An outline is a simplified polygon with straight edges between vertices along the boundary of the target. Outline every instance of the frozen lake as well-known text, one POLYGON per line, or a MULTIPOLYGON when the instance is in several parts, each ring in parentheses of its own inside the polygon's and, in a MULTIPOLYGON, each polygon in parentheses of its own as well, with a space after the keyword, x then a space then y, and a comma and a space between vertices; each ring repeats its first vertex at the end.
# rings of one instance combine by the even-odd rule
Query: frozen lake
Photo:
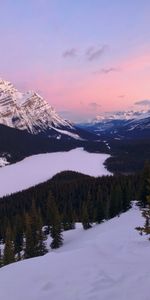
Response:
POLYGON ((94 176, 110 175, 110 174, 103 165, 105 161, 110 155, 105 154, 89 153, 85 151, 81 148, 77 148, 72 150, 68 152, 62 152, 41 154, 28 157, 21 161, 11 165, 0 168, 0 197, 9 194, 26 189, 30 187, 45 181, 49 179, 58 173, 65 170, 76 171, 89 175, 94 176))

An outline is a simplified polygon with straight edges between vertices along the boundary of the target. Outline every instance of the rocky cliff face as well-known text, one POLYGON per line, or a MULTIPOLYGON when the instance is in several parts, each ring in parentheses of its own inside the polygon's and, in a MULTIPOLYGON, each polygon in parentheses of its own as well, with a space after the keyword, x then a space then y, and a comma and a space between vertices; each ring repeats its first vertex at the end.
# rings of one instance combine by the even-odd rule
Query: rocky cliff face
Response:
POLYGON ((72 124, 71 124, 60 117, 50 105, 39 95, 35 92, 31 91, 24 93, 19 92, 10 82, 0 79, 0 124, 3 124, 7 126, 12 127, 23 130, 26 130, 31 133, 36 134, 43 131, 56 128, 61 129, 68 129, 72 130, 73 128, 72 124))

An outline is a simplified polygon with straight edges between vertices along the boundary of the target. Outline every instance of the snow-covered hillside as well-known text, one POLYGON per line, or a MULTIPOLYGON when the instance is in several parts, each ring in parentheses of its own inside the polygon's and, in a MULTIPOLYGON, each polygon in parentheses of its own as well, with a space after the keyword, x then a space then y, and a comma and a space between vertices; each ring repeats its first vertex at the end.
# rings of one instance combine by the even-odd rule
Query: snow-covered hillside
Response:
POLYGON ((105 168, 103 164, 110 155, 104 154, 89 153, 80 148, 65 152, 61 152, 42 154, 32 156, 25 159, 15 164, 14 164, 0 168, 0 197, 9 194, 26 189, 39 183, 46 181, 59 172, 66 170, 77 171, 87 175, 96 176, 106 175, 111 174, 105 168))
POLYGON ((48 300, 50 299, 57 300, 125 300, 129 299, 136 300, 149 300, 149 276, 150 244, 146 237, 141 237, 134 228, 139 225, 143 225, 143 219, 138 208, 134 206, 131 210, 111 220, 96 226, 89 230, 85 231, 79 226, 76 230, 65 232, 64 237, 64 246, 56 251, 52 251, 43 257, 31 259, 10 265, 0 269, 0 291, 1 299, 6 300, 48 300))

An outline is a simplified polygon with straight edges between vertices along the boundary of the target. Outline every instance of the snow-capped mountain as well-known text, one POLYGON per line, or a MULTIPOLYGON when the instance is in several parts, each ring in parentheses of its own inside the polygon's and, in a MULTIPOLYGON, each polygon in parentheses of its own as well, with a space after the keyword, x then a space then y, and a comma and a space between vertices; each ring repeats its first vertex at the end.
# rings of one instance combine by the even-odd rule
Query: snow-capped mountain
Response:
POLYGON ((107 137, 122 138, 127 137, 136 138, 141 137, 150 137, 150 110, 146 111, 142 110, 143 111, 137 111, 131 110, 129 111, 120 111, 112 113, 105 113, 98 116, 90 122, 82 124, 79 124, 80 127, 95 133, 96 134, 100 137, 107 137))
POLYGON ((0 123, 10 127, 13 127, 18 129, 27 130, 28 132, 36 134, 37 133, 51 128, 51 129, 55 128, 62 129, 66 128, 67 129, 73 129, 73 125, 61 118, 49 104, 39 95, 35 92, 31 91, 24 93, 19 92, 10 82, 0 79, 0 123))
POLYGON ((150 117, 150 110, 146 111, 144 110, 138 111, 132 110, 128 110, 126 111, 106 112, 97 116, 93 119, 91 123, 108 122, 106 121, 117 120, 130 120, 143 118, 147 115, 149 114, 150 117))

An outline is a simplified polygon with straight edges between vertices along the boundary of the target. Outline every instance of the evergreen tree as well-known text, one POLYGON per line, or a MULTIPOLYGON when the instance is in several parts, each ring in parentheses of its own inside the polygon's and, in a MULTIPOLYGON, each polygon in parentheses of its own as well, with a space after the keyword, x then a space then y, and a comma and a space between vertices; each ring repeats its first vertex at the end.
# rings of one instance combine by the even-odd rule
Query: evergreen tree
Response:
POLYGON ((3 259, 1 247, 0 249, 0 269, 3 265, 3 259))
POLYGON ((15 257, 14 244, 12 238, 13 240, 12 236, 12 233, 10 229, 10 227, 8 227, 6 233, 6 237, 4 250, 3 263, 5 265, 15 262, 15 257))
POLYGON ((148 178, 150 178, 150 162, 148 161, 146 161, 144 167, 143 171, 141 175, 140 182, 139 194, 139 198, 145 206, 147 203, 147 197, 149 194, 149 189, 148 178))
POLYGON ((88 229, 92 227, 90 223, 88 211, 87 204, 85 203, 83 204, 82 215, 82 223, 83 229, 87 230, 88 229))
MULTIPOLYGON (((136 227, 136 231, 137 229, 142 236, 143 232, 144 234, 149 235, 150 233, 150 179, 147 180, 148 183, 147 188, 149 192, 149 196, 148 194, 146 198, 147 199, 145 207, 142 210, 142 215, 145 219, 145 223, 143 227, 136 227)), ((149 239, 150 241, 150 238, 149 239)))
POLYGON ((50 245, 52 249, 55 249, 61 247, 63 243, 62 228, 60 215, 56 204, 53 196, 49 194, 49 200, 51 204, 50 208, 51 222, 50 232, 52 239, 51 245, 50 245), (51 196, 51 200, 50 198, 51 196))
POLYGON ((35 248, 34 237, 33 238, 32 224, 32 220, 30 215, 28 214, 27 213, 25 217, 26 223, 26 228, 25 235, 24 239, 25 237, 25 242, 24 257, 27 258, 31 258, 36 256, 37 252, 35 248))
POLYGON ((38 215, 38 222, 37 237, 38 242, 37 249, 37 256, 41 256, 47 253, 48 252, 46 246, 45 242, 46 238, 46 237, 42 229, 42 223, 41 214, 39 210, 38 215))
POLYGON ((14 233, 14 240, 15 254, 17 254, 17 260, 20 260, 21 258, 21 252, 23 249, 23 226, 22 221, 20 216, 17 216, 16 219, 14 233))
POLYGON ((100 186, 98 187, 97 196, 96 206, 95 213, 95 220, 99 225, 105 217, 104 212, 104 205, 102 199, 102 192, 100 186))
POLYGON ((121 212, 122 208, 122 196, 121 189, 119 185, 120 184, 114 184, 116 185, 112 186, 111 192, 111 196, 110 211, 110 216, 111 218, 114 217, 121 212))
POLYGON ((63 224, 63 228, 65 231, 75 229, 75 214, 70 203, 66 203, 68 204, 64 207, 63 217, 62 215, 63 224))
POLYGON ((39 244, 38 227, 38 216, 37 209, 36 207, 34 197, 32 201, 32 205, 31 212, 28 214, 26 214, 26 224, 25 241, 25 258, 29 258, 38 256, 39 254, 39 248, 38 250, 39 244))

